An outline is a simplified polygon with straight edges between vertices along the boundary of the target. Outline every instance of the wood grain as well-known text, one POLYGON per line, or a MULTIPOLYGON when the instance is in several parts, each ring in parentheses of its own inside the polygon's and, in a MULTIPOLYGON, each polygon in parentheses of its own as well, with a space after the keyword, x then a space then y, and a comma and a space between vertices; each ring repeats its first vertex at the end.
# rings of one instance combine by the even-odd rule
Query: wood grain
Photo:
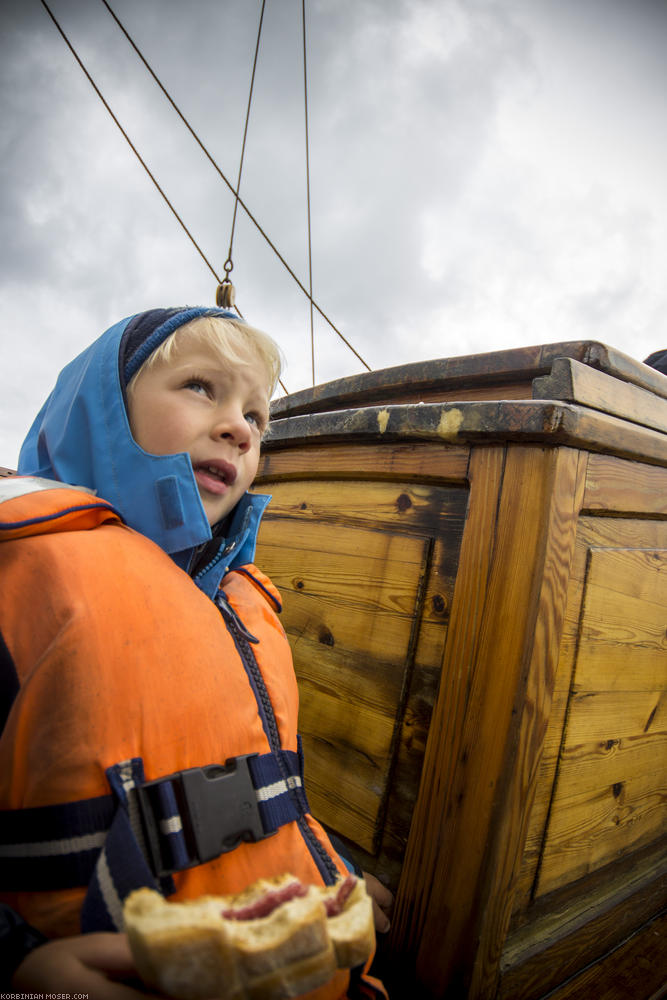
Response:
POLYGON ((303 490, 305 503, 311 485, 319 479, 328 478, 359 480, 362 475, 370 483, 385 480, 394 481, 407 478, 411 482, 464 482, 467 477, 469 450, 466 446, 434 449, 430 443, 415 441, 407 443, 394 442, 390 448, 381 444, 358 442, 352 449, 348 443, 318 444, 316 451, 303 442, 295 441, 288 450, 278 447, 285 436, 284 432, 276 436, 273 446, 269 439, 264 443, 255 488, 263 488, 267 482, 283 482, 291 479, 309 483, 308 488, 303 490))
POLYGON ((648 516, 667 516, 667 492, 664 487, 664 473, 660 467, 647 465, 637 462, 626 462, 608 455, 592 454, 589 458, 584 505, 585 510, 590 513, 621 515, 632 515, 644 518, 648 516))
MULTIPOLYGON (((497 1000, 538 1000, 590 965, 596 965, 637 930, 648 923, 667 906, 667 855, 664 841, 645 851, 636 853, 629 862, 617 863, 587 879, 585 894, 575 886, 554 893, 535 906, 531 921, 508 938, 502 961, 502 976, 497 1000)), ((656 969, 667 980, 667 951, 660 956, 656 954, 656 969)), ((634 989, 639 997, 644 986, 644 976, 634 978, 634 989)), ((623 996, 616 995, 614 1000, 624 1000, 623 996)))
MULTIPOLYGON (((458 920, 455 903, 441 885, 458 862, 452 817, 454 805, 463 803, 464 792, 455 786, 461 779, 458 769, 459 759, 467 760, 468 750, 464 740, 467 705, 484 607, 492 554, 492 539, 504 468, 504 453, 500 448, 476 449, 471 466, 471 492, 467 519, 462 542, 459 573, 452 606, 452 620, 456 620, 457 628, 448 632, 441 682, 430 728, 419 793, 404 863, 391 933, 390 948, 400 955, 400 969, 394 970, 396 976, 413 977, 425 930, 439 928, 439 936, 434 953, 439 959, 448 928, 458 920)), ((420 990, 425 987, 420 971, 420 990)))
POLYGON ((600 549, 590 549, 579 630, 580 635, 566 723, 564 727, 558 772, 536 894, 544 894, 667 832, 667 684, 667 552, 659 550, 600 549))
MULTIPOLYGON (((356 847, 366 867, 397 887, 426 740, 447 631, 468 489, 385 477, 386 464, 376 463, 384 472, 377 480, 360 478, 360 455, 344 457, 336 450, 329 456, 333 469, 328 478, 303 477, 301 458, 282 465, 283 477, 265 482, 275 495, 261 531, 257 559, 280 589, 284 604, 282 619, 291 642, 301 697, 300 726, 305 746, 308 790, 314 813, 356 847), (332 782, 332 774, 345 777, 332 782), (356 480, 349 477, 356 466, 356 480)), ((460 456, 454 456, 453 466, 461 469, 460 456)))
POLYGON ((486 860, 486 868, 481 889, 481 909, 479 943, 473 967, 470 992, 475 996, 494 996, 498 977, 500 960, 511 917, 513 899, 537 784, 544 742, 551 710, 570 572, 575 550, 577 524, 583 496, 588 457, 567 448, 546 457, 540 473, 546 490, 541 545, 535 552, 533 566, 542 568, 537 580, 535 620, 526 615, 524 641, 515 704, 518 727, 507 754, 502 782, 497 791, 496 823, 486 860))
MULTIPOLYGON (((507 752, 516 747, 517 725, 524 716, 517 708, 517 686, 533 644, 540 590, 535 590, 533 572, 517 555, 530 550, 532 559, 549 557, 559 564, 558 545, 545 546, 545 524, 568 523, 565 534, 572 534, 572 491, 563 491, 570 513, 550 516, 552 476, 557 462, 553 454, 514 448, 507 460, 501 486, 497 455, 475 454, 477 479, 472 479, 471 503, 462 552, 462 565, 475 570, 474 580, 459 575, 443 669, 443 683, 431 728, 419 801, 401 886, 406 896, 395 933, 417 951, 417 976, 425 995, 440 996, 446 984, 484 996, 493 983, 472 983, 481 953, 487 960, 479 979, 495 978, 504 921, 509 919, 502 894, 488 891, 489 836, 503 857, 497 878, 505 879, 520 854, 522 823, 517 812, 508 827, 491 829, 496 804, 509 789, 519 798, 527 796, 526 776, 535 774, 535 762, 545 721, 533 702, 525 716, 527 726, 519 745, 530 747, 509 786, 504 783, 507 752), (478 524, 474 514, 495 508, 498 516, 478 524), (489 488, 489 472, 496 471, 495 490, 489 488), (465 546, 474 538, 477 559, 465 546), (526 516, 516 519, 516 510, 526 511, 526 516), (538 720, 534 731, 527 718, 538 720)), ((567 568, 551 576, 549 585, 558 590, 567 579, 567 568)), ((546 645, 558 649, 558 629, 546 645)), ((563 460, 578 468, 577 453, 563 460)))
MULTIPOLYGON (((566 610, 549 724, 547 730, 534 804, 532 808, 521 873, 517 883, 513 921, 514 928, 531 921, 537 868, 542 854, 546 825, 563 738, 566 713, 572 691, 576 693, 578 680, 582 680, 585 688, 593 686, 587 674, 587 658, 577 660, 585 585, 591 551, 612 548, 656 550, 667 544, 667 522, 650 519, 632 519, 621 517, 582 516, 578 524, 576 548, 571 567, 566 610), (579 672, 575 678, 575 661, 579 672)), ((637 655, 640 650, 634 650, 634 656, 625 657, 622 667, 613 669, 600 665, 604 673, 603 686, 611 691, 630 687, 634 691, 658 689, 654 679, 662 677, 663 668, 652 655, 648 660, 637 655)), ((611 467, 605 479, 612 494, 620 495, 620 488, 627 478, 627 464, 619 460, 612 460, 616 465, 616 478, 611 477, 611 467)), ((588 459, 587 484, 590 478, 590 464, 599 457, 590 455, 588 459)), ((607 737, 599 742, 606 747, 607 737)))
POLYGON ((551 1000, 608 1000, 662 1000, 667 994, 667 973, 664 942, 667 937, 667 913, 663 913, 648 924, 640 928, 600 962, 587 966, 554 994, 550 995, 551 1000))

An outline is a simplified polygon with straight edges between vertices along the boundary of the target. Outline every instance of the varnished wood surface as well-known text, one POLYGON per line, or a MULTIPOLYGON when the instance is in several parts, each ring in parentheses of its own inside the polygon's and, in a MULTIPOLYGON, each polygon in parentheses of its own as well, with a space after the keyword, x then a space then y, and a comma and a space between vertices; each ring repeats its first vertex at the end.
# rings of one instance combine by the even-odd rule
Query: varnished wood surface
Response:
POLYGON ((467 455, 456 448, 434 463, 426 451, 387 453, 387 449, 369 446, 361 449, 327 449, 314 469, 310 449, 265 456, 256 487, 274 494, 260 534, 257 559, 280 589, 284 604, 282 619, 291 642, 301 697, 300 723, 306 754, 309 797, 316 815, 353 845, 365 866, 396 890, 401 870, 447 632, 467 502, 467 455), (429 474, 415 483, 415 468, 423 467, 429 474))
MULTIPOLYGON (((580 693, 584 709, 589 698, 584 697, 591 673, 592 664, 579 646, 585 620, 585 586, 592 551, 613 553, 619 550, 653 551, 667 544, 667 520, 581 516, 579 521, 575 553, 571 569, 551 711, 537 785, 536 798, 532 809, 524 856, 515 894, 515 926, 529 919, 544 849, 548 819, 559 765, 567 736, 568 714, 572 700, 580 693)), ((646 657, 640 648, 635 651, 629 639, 633 629, 632 618, 621 609, 623 624, 619 645, 625 652, 618 659, 623 665, 604 681, 605 690, 611 691, 614 685, 633 687, 643 685, 662 691, 666 685, 664 652, 660 649, 660 632, 651 639, 656 655, 646 657), (633 670, 633 664, 642 661, 644 665, 640 670, 633 670)), ((619 765, 618 753, 621 737, 612 718, 601 718, 596 735, 600 754, 614 755, 614 765, 619 765)), ((602 645, 606 646, 609 633, 589 620, 587 628, 593 627, 602 645)), ((617 483, 624 484, 630 472, 625 463, 619 463, 617 483)), ((601 783, 600 790, 606 788, 611 799, 613 785, 625 779, 618 771, 607 787, 601 783)), ((627 498, 627 489, 617 490, 617 507, 622 508, 627 498)), ((658 757, 655 762, 659 769, 665 763, 658 757)), ((623 749, 626 750, 627 734, 623 733, 623 749)), ((646 722, 645 718, 637 728, 638 735, 646 722)), ((647 496, 647 508, 654 507, 653 502, 647 496)), ((648 576, 661 588, 659 578, 648 576)), ((660 610, 656 628, 661 629, 660 610)), ((591 652, 590 632, 586 644, 591 652)), ((610 492, 609 506, 614 505, 610 492)))
POLYGON ((373 405, 451 400, 532 398, 532 379, 549 374, 556 358, 570 358, 592 369, 607 373, 618 380, 642 387, 667 399, 667 378, 630 357, 600 342, 566 342, 414 363, 348 377, 294 393, 272 403, 273 418, 373 405))
POLYGON ((640 518, 667 518, 667 492, 664 487, 664 472, 659 467, 621 461, 610 455, 591 454, 589 458, 583 509, 585 513, 612 516, 621 516, 640 518))
MULTIPOLYGON (((666 830, 664 782, 659 761, 666 736, 656 693, 663 690, 664 566, 660 553, 667 526, 666 437, 661 431, 578 404, 528 401, 367 408, 276 421, 262 464, 262 488, 279 485, 281 515, 339 523, 347 518, 381 532, 399 509, 432 509, 428 485, 450 485, 468 491, 467 511, 457 561, 453 561, 444 646, 426 643, 422 664, 440 656, 440 668, 427 667, 426 727, 396 727, 396 742, 405 767, 390 764, 385 787, 387 807, 375 813, 374 848, 362 860, 399 883, 389 951, 387 979, 407 995, 485 1000, 537 997, 603 956, 656 913, 658 868, 649 866, 627 878, 635 859, 653 850, 666 830), (393 810, 408 807, 413 819, 397 831, 393 810), (419 797, 403 798, 419 771, 409 770, 420 759, 419 797), (406 732, 416 735, 422 757, 406 754, 406 732)), ((354 848, 354 824, 340 813, 329 817, 354 848)), ((407 571, 402 590, 415 596, 407 571)))
POLYGON ((633 933, 600 962, 589 965, 549 996, 549 1000, 663 1000, 667 995, 667 983, 664 965, 665 939, 667 941, 667 911, 633 933))
MULTIPOLYGON (((667 840, 663 838, 649 847, 592 874, 586 879, 585 888, 576 884, 562 887, 530 908, 530 921, 508 937, 501 962, 501 977, 497 1000, 539 1000, 583 968, 600 960, 667 906, 667 840)), ((667 982, 667 969, 663 960, 658 966, 667 982)))

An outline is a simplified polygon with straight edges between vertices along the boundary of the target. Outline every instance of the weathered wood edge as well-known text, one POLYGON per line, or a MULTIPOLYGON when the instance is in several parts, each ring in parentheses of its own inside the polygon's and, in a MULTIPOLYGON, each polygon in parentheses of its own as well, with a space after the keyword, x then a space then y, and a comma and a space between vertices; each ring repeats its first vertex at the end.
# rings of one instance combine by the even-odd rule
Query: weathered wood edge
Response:
POLYGON ((563 402, 526 400, 509 401, 483 401, 452 403, 428 403, 369 407, 290 417, 272 422, 263 443, 264 452, 295 445, 298 441, 312 445, 326 442, 372 439, 376 441, 437 440, 444 444, 532 442, 554 446, 570 446, 663 465, 667 464, 667 435, 594 410, 563 402))
POLYGON ((447 391, 478 385, 500 385, 520 380, 529 385, 534 378, 548 374, 555 359, 561 357, 571 358, 626 382, 630 382, 667 399, 667 378, 640 362, 600 342, 594 341, 575 341, 540 345, 411 363, 346 377, 293 393, 273 401, 271 408, 272 418, 276 419, 337 408, 373 404, 393 391, 441 389, 447 391))
POLYGON ((556 358, 549 375, 536 378, 533 382, 533 399, 558 400, 586 406, 640 425, 667 432, 667 400, 638 386, 617 379, 611 382, 609 376, 570 358, 556 358))

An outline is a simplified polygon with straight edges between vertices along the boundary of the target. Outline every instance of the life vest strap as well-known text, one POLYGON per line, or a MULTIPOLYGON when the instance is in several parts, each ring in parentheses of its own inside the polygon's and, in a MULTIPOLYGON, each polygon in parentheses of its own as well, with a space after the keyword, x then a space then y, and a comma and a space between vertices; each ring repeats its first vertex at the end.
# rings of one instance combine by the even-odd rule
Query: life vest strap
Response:
POLYGON ((112 794, 71 803, 4 811, 0 811, 0 885, 7 891, 47 890, 87 885, 116 810, 112 794))
POLYGON ((141 811, 148 855, 153 872, 159 878, 206 862, 236 848, 242 841, 257 841, 272 835, 280 826, 297 819, 309 810, 302 781, 300 759, 297 753, 283 750, 277 753, 244 755, 229 759, 224 767, 217 765, 185 770, 143 785, 136 790, 141 811))
MULTIPOLYGON (((127 853, 123 851, 122 842, 133 839, 133 849, 143 860, 151 882, 164 881, 171 873, 193 867, 231 850, 245 840, 259 840, 276 832, 278 828, 310 812, 302 780, 302 760, 300 752, 282 750, 276 753, 247 755, 228 759, 225 766, 214 765, 182 771, 145 783, 140 757, 107 770, 114 794, 59 805, 0 811, 0 883, 5 891, 42 891, 87 886, 100 864, 101 856, 118 840, 127 865, 127 853)), ((118 869, 124 866, 119 856, 118 869)))

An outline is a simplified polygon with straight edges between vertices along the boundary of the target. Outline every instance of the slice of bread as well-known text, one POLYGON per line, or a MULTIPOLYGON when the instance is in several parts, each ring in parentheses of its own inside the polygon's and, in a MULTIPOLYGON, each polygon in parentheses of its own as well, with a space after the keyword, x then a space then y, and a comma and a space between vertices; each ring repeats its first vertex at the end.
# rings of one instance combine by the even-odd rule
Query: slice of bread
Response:
POLYGON ((304 886, 288 874, 270 879, 261 879, 235 896, 206 896, 192 901, 168 902, 158 893, 149 889, 139 889, 126 898, 124 909, 125 927, 136 966, 144 983, 178 1000, 289 1000, 329 982, 339 968, 351 968, 365 961, 372 953, 375 943, 372 904, 363 882, 351 876, 332 887, 304 886))

